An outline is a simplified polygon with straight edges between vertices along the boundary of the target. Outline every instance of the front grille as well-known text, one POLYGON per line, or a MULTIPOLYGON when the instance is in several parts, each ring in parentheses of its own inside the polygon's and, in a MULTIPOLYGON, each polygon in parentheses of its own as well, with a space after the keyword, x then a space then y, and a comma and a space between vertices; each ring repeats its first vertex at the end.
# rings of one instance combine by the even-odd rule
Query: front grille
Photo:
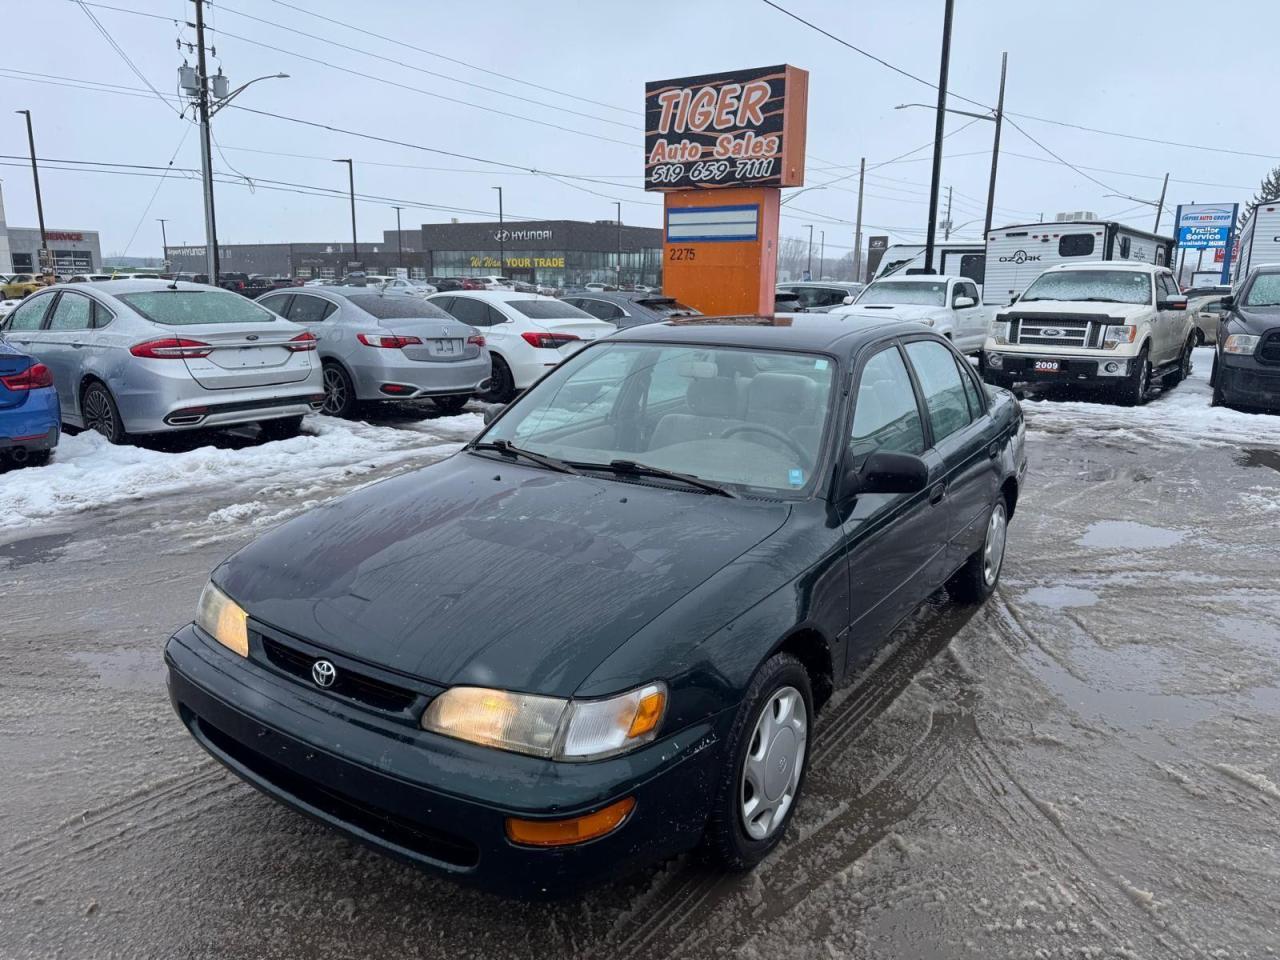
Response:
POLYGON ((1262 341, 1257 356, 1259 361, 1265 363, 1275 363, 1280 364, 1280 330, 1273 330, 1268 332, 1262 341))
POLYGON ((1092 323, 1064 322, 1051 319, 1033 321, 1024 318, 1020 326, 1018 340, 1018 344, 1029 344, 1079 348, 1090 346, 1092 323), (1047 330, 1059 330, 1061 335, 1047 336, 1043 333, 1047 330))
MULTIPOLYGON (((408 710, 421 695, 416 691, 386 682, 343 665, 339 667, 333 686, 323 688, 324 692, 346 697, 378 710, 401 713, 408 710)), ((274 667, 318 689, 312 678, 312 665, 321 657, 290 646, 270 637, 262 636, 262 646, 268 660, 274 667)))
POLYGON ((247 747, 200 717, 191 721, 197 733, 216 749, 277 789, 334 820, 380 839, 384 842, 434 860, 464 868, 474 867, 479 862, 479 850, 474 843, 456 835, 427 827, 383 810, 371 808, 359 801, 299 775, 292 770, 247 747))

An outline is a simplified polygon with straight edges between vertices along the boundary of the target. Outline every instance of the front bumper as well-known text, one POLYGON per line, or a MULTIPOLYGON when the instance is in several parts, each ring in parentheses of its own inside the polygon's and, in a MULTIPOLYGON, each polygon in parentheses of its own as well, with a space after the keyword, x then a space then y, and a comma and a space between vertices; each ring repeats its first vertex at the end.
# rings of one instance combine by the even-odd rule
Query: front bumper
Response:
POLYGON ((368 355, 358 364, 350 364, 348 368, 353 378, 357 396, 362 400, 415 399, 426 397, 472 394, 484 391, 491 374, 491 359, 487 350, 482 350, 476 358, 451 361, 408 360, 399 350, 379 350, 363 348, 368 355), (383 389, 387 384, 399 388, 394 393, 383 389))
POLYGON ((1077 356, 1049 353, 1008 353, 997 348, 987 350, 984 359, 985 369, 992 379, 1008 383, 1021 382, 1113 385, 1130 374, 1130 358, 1123 356, 1105 357, 1077 356), (1037 368, 1037 362, 1057 362, 1058 371, 1049 371, 1037 368))
POLYGON ((1220 352, 1215 382, 1222 392, 1227 403, 1271 409, 1280 408, 1280 366, 1260 363, 1254 355, 1239 355, 1220 352))
POLYGON ((567 894, 694 846, 702 834, 732 710, 622 757, 589 763, 556 763, 459 742, 398 723, 226 650, 189 624, 170 639, 165 651, 171 702, 190 733, 205 750, 260 791, 378 850, 429 870, 506 895, 533 898, 567 894), (505 818, 563 818, 587 813, 629 796, 637 802, 628 820, 610 834, 580 845, 554 848, 522 847, 506 839, 505 818))

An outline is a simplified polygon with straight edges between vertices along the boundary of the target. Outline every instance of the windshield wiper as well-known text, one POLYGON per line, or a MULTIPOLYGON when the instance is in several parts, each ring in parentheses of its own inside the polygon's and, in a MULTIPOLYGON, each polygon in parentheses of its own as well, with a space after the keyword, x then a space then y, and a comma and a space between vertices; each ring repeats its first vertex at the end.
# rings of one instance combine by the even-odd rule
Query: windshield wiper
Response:
POLYGON ((514 458, 522 457, 530 461, 559 472, 578 475, 578 471, 567 462, 547 455, 534 452, 516 446, 504 439, 499 439, 494 441, 471 444, 470 450, 493 450, 505 455, 514 458))
POLYGON ((654 477, 682 482, 711 493, 730 498, 738 498, 737 494, 724 487, 691 474, 680 473, 624 459, 615 459, 606 464, 600 463, 584 463, 576 462, 572 465, 582 468, 605 470, 620 474, 654 477))
POLYGON ((1113 298, 1103 297, 1091 296, 1079 298, 1080 301, 1085 302, 1125 303, 1130 302, 1113 298))

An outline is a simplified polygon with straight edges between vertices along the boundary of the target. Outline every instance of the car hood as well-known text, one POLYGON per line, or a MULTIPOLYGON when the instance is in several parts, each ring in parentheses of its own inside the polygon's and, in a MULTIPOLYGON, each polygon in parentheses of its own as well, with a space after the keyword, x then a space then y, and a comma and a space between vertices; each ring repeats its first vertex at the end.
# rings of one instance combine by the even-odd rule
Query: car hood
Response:
POLYGON ((1237 307, 1231 317, 1233 328, 1239 327, 1253 334, 1261 334, 1273 328, 1280 327, 1280 307, 1237 307))
POLYGON ((835 315, 855 316, 859 318, 878 318, 884 321, 920 321, 946 315, 948 309, 943 306, 915 305, 863 304, 853 304, 833 308, 831 313, 835 315))
POLYGON ((254 618, 332 651, 436 683, 491 686, 568 697, 609 654, 665 609, 784 524, 790 508, 786 504, 722 498, 688 491, 549 472, 466 451, 431 467, 376 484, 290 521, 239 552, 213 573, 215 582, 254 618))
POLYGON ((1022 316, 1042 315, 1051 316, 1059 316, 1063 315, 1126 318, 1134 317, 1152 311, 1151 305, 1102 302, 1045 300, 1024 303, 1020 301, 1006 308, 1001 308, 1001 313, 1022 316))

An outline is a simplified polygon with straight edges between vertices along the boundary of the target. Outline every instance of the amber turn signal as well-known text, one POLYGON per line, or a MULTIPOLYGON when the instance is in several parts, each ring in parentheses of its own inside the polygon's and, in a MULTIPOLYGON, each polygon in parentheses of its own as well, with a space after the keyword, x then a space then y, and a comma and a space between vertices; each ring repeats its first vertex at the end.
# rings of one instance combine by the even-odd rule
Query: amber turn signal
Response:
POLYGON ((621 826, 635 806, 635 798, 627 797, 595 812, 579 817, 557 820, 531 820, 512 818, 506 819, 506 834, 513 843, 534 846, 563 846, 585 842, 605 835, 621 826))

